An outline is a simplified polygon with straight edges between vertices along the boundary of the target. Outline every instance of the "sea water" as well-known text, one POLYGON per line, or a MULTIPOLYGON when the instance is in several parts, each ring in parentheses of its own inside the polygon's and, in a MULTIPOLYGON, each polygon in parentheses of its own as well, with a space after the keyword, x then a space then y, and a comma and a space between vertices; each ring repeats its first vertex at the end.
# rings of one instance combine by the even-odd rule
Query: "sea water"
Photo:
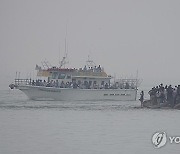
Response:
POLYGON ((0 90, 0 154, 111 154, 149 154, 153 153, 162 154, 167 154, 171 153, 175 154, 179 154, 180 150, 180 144, 167 142, 166 145, 158 149, 152 143, 152 137, 155 132, 166 132, 167 136, 180 136, 180 110, 165 109, 167 110, 159 109, 141 109, 139 101, 128 101, 124 102, 120 101, 98 101, 94 102, 80 101, 69 102, 63 101, 33 101, 28 99, 21 91, 4 89, 5 90, 0 90))

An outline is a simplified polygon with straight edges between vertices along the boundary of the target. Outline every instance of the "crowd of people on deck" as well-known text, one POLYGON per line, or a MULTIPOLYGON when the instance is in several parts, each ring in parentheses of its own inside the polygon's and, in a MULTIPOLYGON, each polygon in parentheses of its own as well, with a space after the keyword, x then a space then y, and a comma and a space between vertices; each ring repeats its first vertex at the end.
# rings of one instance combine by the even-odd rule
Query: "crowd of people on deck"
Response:
POLYGON ((153 102, 157 102, 157 104, 168 104, 172 107, 173 107, 177 104, 180 103, 180 85, 173 87, 171 86, 173 85, 169 85, 163 86, 163 84, 159 84, 161 85, 152 88, 148 93, 150 96, 150 100, 153 102))
POLYGON ((67 82, 62 81, 60 84, 58 80, 55 81, 51 80, 50 82, 46 82, 46 80, 43 81, 39 79, 38 80, 34 81, 36 80, 32 80, 32 83, 29 83, 33 86, 42 86, 49 87, 64 88, 73 88, 77 89, 75 88, 86 89, 109 89, 110 87, 108 83, 104 83, 100 85, 102 86, 97 85, 96 82, 92 83, 92 82, 85 81, 84 83, 81 83, 81 81, 75 82, 77 81, 67 82))
POLYGON ((87 72, 85 71, 96 72, 102 72, 103 70, 99 64, 98 68, 97 66, 92 67, 88 67, 85 65, 83 69, 81 68, 80 67, 79 71, 83 71, 87 72))
POLYGON ((95 82, 97 81, 88 81, 90 82, 86 81, 83 82, 79 81, 66 82, 62 81, 60 82, 57 80, 52 80, 49 82, 48 83, 45 79, 44 81, 39 79, 37 80, 32 80, 32 83, 31 81, 30 85, 35 86, 43 86, 48 87, 65 88, 73 88, 77 89, 75 88, 84 89, 135 89, 134 84, 131 84, 131 85, 127 82, 123 84, 117 84, 119 83, 112 84, 102 81, 102 83, 100 85, 95 82))

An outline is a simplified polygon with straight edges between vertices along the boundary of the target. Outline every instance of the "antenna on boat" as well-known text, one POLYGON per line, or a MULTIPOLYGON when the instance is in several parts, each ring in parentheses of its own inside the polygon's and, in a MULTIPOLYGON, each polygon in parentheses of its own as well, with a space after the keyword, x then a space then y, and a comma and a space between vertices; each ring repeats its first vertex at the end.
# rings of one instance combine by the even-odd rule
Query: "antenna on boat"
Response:
POLYGON ((67 60, 67 56, 68 52, 66 51, 68 51, 66 38, 65 39, 65 50, 64 55, 61 61, 60 58, 60 44, 59 47, 59 68, 62 68, 63 65, 65 69, 65 64, 66 64, 69 62, 65 60, 67 60))
POLYGON ((59 57, 58 62, 60 66, 60 41, 59 43, 59 57))
POLYGON ((95 67, 96 65, 93 60, 90 59, 90 55, 88 55, 88 60, 86 62, 87 66, 90 67, 95 67))
POLYGON ((18 79, 20 79, 20 72, 18 72, 18 79))
POLYGON ((15 79, 17 79, 17 70, 16 72, 15 79))
POLYGON ((68 51, 67 38, 67 24, 66 26, 66 31, 65 44, 65 52, 63 57, 61 61, 60 60, 60 64, 59 68, 62 68, 63 65, 65 69, 65 65, 69 63, 68 59, 67 61, 68 55, 68 51))
POLYGON ((138 79, 138 70, 137 68, 136 75, 136 79, 138 79))
MULTIPOLYGON (((53 67, 52 66, 46 59, 40 63, 42 64, 42 65, 44 69, 49 68, 53 67)), ((41 69, 41 66, 40 68, 37 64, 36 66, 37 70, 40 69, 41 69)))
MULTIPOLYGON (((65 42, 66 50, 65 48, 66 58, 69 58, 67 56, 69 51, 68 40, 68 23, 66 23, 66 33, 65 42)), ((67 22, 68 22, 68 21, 67 20, 67 22)))
POLYGON ((67 60, 66 62, 67 54, 66 52, 65 55, 61 61, 60 62, 60 67, 58 68, 62 68, 63 65, 64 67, 65 69, 65 64, 69 63, 68 62, 67 60))
POLYGON ((65 53, 66 55, 67 48, 66 41, 66 37, 65 39, 65 53))
POLYGON ((138 86, 138 70, 137 68, 136 75, 136 90, 138 86))
POLYGON ((67 54, 68 50, 67 35, 67 24, 66 22, 66 27, 65 40, 65 54, 67 54))

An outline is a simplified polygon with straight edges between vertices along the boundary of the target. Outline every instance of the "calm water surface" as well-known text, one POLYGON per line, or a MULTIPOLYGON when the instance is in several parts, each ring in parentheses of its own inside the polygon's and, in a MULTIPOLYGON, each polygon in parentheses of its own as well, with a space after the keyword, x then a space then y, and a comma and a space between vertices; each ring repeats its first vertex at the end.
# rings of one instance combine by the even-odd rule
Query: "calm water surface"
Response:
POLYGON ((156 153, 169 154, 167 153, 179 154, 180 150, 180 144, 172 144, 168 143, 163 147, 159 149, 154 148, 151 142, 151 138, 154 133, 158 131, 164 131, 171 136, 180 136, 180 110, 164 110, 158 109, 154 110, 148 109, 143 109, 139 108, 140 105, 138 101, 130 102, 112 102, 108 101, 90 102, 82 101, 78 102, 40 101, 31 101, 21 92, 17 90, 0 90, 0 154, 79 154, 132 154, 130 153, 139 154, 147 154, 156 153))

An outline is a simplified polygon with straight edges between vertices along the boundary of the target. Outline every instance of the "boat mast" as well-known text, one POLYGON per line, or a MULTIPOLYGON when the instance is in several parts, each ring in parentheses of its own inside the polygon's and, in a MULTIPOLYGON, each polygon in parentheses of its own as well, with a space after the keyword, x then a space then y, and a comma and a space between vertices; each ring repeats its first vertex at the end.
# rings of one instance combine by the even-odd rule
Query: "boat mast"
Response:
POLYGON ((138 70, 137 68, 136 75, 136 90, 138 86, 138 73, 139 75, 138 70))
POLYGON ((63 65, 65 69, 65 65, 69 63, 67 60, 68 52, 67 38, 67 24, 66 26, 66 31, 65 44, 65 52, 63 57, 61 61, 60 60, 60 64, 59 68, 62 68, 63 65))

